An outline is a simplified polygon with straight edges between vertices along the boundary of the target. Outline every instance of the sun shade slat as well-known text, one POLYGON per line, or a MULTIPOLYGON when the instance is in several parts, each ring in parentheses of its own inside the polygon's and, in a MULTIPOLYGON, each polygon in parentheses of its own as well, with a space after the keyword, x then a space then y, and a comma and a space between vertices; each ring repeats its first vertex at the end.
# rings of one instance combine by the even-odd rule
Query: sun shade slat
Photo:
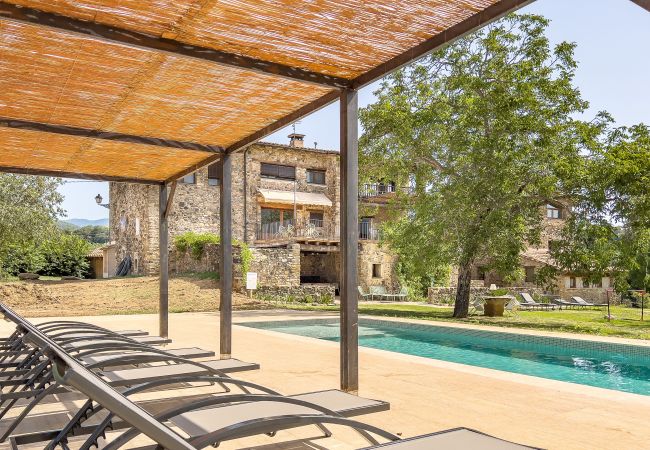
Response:
POLYGON ((213 145, 226 147, 326 93, 331 90, 294 81, 152 51, 147 51, 12 21, 0 21, 0 116, 44 123, 56 124, 213 145))
POLYGON ((119 2, 95 0, 15 0, 11 3, 145 33, 326 74, 351 79, 361 74, 496 3, 496 0, 416 0, 393 2, 382 0, 220 0, 205 2, 186 0, 159 0, 152 2, 125 0, 119 2))
POLYGON ((22 168, 29 172, 47 171, 60 172, 64 174, 77 173, 91 175, 162 182, 184 168, 199 164, 211 155, 207 152, 165 148, 156 146, 109 141, 82 137, 75 137, 35 131, 4 128, 0 128, 0 172, 5 168, 22 168))

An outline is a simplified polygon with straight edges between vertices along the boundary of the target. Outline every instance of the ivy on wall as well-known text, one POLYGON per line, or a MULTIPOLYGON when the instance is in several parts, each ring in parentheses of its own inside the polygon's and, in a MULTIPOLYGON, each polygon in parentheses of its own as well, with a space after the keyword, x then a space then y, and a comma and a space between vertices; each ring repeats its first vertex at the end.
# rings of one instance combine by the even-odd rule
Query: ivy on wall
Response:
MULTIPOLYGON (((203 256, 206 244, 220 244, 220 236, 213 233, 196 233, 190 231, 174 237, 174 245, 179 252, 185 252, 189 250, 192 256, 198 260, 203 256)), ((241 251, 241 264, 242 274, 245 276, 249 269, 253 258, 252 252, 247 244, 235 239, 232 245, 239 247, 241 251)))

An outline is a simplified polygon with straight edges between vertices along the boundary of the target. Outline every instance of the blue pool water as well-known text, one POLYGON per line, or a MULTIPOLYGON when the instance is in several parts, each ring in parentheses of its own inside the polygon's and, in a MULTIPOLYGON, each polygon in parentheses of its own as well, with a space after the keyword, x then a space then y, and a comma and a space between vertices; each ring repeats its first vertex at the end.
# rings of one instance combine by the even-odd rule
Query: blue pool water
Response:
MULTIPOLYGON (((360 321, 359 332, 359 344, 363 346, 418 356, 552 379, 646 395, 650 395, 650 347, 616 344, 591 341, 535 336, 528 335, 405 323, 369 319, 360 321)), ((297 320, 282 322, 258 322, 241 324, 250 327, 281 332, 333 341, 339 341, 339 326, 337 320, 320 319, 316 320, 297 320)))

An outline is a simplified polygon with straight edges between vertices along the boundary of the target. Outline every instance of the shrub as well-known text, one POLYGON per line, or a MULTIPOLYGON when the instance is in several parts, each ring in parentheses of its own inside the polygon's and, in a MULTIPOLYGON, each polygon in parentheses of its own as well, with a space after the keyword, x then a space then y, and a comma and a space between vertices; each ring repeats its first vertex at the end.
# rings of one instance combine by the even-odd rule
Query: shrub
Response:
POLYGON ((0 256, 0 271, 2 275, 16 275, 20 273, 27 272, 38 273, 45 264, 45 260, 39 247, 33 243, 26 243, 21 245, 17 244, 9 245, 0 256))
POLYGON ((89 267, 89 263, 86 256, 92 248, 91 244, 82 238, 76 235, 68 233, 61 233, 44 242, 39 248, 44 260, 44 264, 38 273, 43 275, 52 276, 72 276, 83 277, 88 274, 89 267))

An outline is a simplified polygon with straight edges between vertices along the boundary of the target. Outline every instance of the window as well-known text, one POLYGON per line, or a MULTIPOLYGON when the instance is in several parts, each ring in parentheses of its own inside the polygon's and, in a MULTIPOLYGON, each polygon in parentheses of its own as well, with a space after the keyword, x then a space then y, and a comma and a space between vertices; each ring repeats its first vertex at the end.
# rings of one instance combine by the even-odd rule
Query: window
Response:
POLYGON ((483 267, 481 266, 477 268, 477 279, 480 280, 485 280, 486 278, 487 271, 486 267, 483 267))
POLYGON ((569 287, 572 288, 577 288, 577 281, 576 277, 570 277, 569 287))
POLYGON ((196 182, 196 175, 197 174, 193 173, 183 177, 180 181, 181 183, 186 184, 195 184, 196 182))
POLYGON ((372 264, 372 277, 375 278, 381 278, 381 264, 372 264))
POLYGON ((325 176, 326 172, 324 170, 308 169, 307 172, 307 182, 313 184, 325 185, 325 176))
POLYGON ((311 211, 309 214, 309 220, 310 224, 312 224, 317 227, 322 227, 323 225, 324 214, 321 212, 311 211))
POLYGON ((550 219, 560 219, 561 217, 560 209, 553 205, 547 203, 546 208, 546 217, 550 219))
POLYGON ((271 208, 261 208, 261 222, 263 225, 270 224, 280 224, 285 226, 293 223, 293 210, 287 210, 271 208))
POLYGON ((215 186, 219 185, 220 181, 220 170, 219 163, 215 163, 208 166, 208 185, 215 186))
POLYGON ((261 163, 261 176, 275 178, 291 180, 295 180, 295 166, 288 166, 273 164, 261 163))
POLYGON ((523 269, 525 269, 525 282, 532 283, 536 282, 535 281, 535 267, 533 266, 527 266, 523 269))

